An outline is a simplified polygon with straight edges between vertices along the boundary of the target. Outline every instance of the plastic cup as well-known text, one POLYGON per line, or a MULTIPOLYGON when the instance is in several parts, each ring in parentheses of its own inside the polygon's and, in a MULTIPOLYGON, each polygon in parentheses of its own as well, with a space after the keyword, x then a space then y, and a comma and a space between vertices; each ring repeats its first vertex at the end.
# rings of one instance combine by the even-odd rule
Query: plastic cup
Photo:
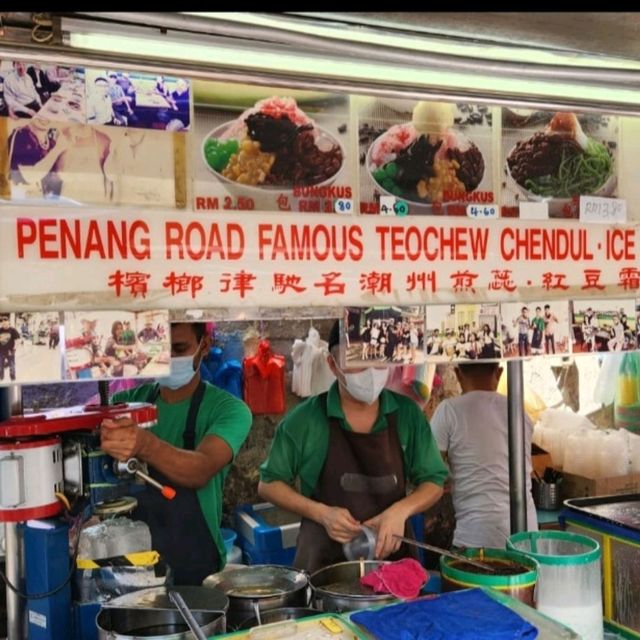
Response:
POLYGON ((375 555, 375 551, 377 540, 377 535, 374 530, 366 526, 362 526, 362 532, 350 541, 343 544, 343 551, 348 561, 356 561, 361 559, 368 560, 373 560, 375 555))

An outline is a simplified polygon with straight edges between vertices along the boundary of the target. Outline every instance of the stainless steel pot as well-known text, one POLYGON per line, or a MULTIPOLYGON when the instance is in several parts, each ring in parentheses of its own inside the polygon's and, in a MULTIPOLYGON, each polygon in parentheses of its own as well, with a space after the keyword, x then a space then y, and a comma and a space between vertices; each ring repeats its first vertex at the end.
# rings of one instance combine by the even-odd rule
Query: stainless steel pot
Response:
MULTIPOLYGON (((139 591, 116 598, 104 604, 96 619, 99 640, 192 640, 193 636, 180 613, 170 601, 166 587, 158 587, 139 591)), ((228 606, 228 600, 221 592, 200 587, 173 587, 181 594, 205 635, 221 634, 226 631, 226 623, 225 612, 228 606)))
MULTIPOLYGON (((192 640, 193 636, 178 610, 125 609, 103 609, 97 617, 98 635, 99 640, 192 640)), ((209 612, 193 612, 194 617, 206 636, 224 632, 224 626, 220 624, 221 618, 220 614, 209 612)))
POLYGON ((213 587, 223 592, 229 598, 229 607, 227 617, 228 627, 236 629, 243 621, 255 616, 257 611, 262 612, 285 607, 305 607, 309 600, 308 578, 306 573, 290 567, 275 565, 252 565, 244 568, 224 571, 207 577, 203 583, 203 587, 213 587))
POLYGON ((239 628, 242 630, 249 629, 261 624, 268 624, 290 620, 295 620, 321 614, 319 612, 311 608, 289 607, 276 609, 266 611, 260 615, 260 621, 255 616, 243 621, 239 628))
MULTIPOLYGON (((360 585, 361 562, 353 561, 330 565, 315 572, 309 579, 313 592, 313 607, 320 611, 333 612, 350 611, 388 603, 397 600, 392 594, 377 594, 371 588, 360 585)), ((377 569, 388 562, 380 561, 364 561, 362 563, 365 575, 377 569)))

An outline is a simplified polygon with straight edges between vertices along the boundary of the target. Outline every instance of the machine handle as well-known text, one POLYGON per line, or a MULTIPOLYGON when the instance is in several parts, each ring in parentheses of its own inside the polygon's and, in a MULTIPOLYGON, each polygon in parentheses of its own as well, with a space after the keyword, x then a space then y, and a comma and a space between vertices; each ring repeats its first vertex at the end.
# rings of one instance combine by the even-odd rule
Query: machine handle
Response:
POLYGON ((166 499, 171 500, 176 497, 176 491, 171 486, 163 485, 145 473, 138 469, 135 471, 135 475, 140 478, 147 483, 156 488, 157 488, 166 499))

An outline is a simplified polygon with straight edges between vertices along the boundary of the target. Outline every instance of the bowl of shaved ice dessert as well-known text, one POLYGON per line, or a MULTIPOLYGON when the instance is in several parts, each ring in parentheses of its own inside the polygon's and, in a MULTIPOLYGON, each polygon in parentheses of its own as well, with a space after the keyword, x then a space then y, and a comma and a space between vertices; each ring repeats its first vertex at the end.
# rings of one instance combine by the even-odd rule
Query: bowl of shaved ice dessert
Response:
POLYGON ((520 200, 533 201, 548 201, 550 215, 562 215, 571 210, 570 205, 575 196, 590 195, 603 197, 612 196, 617 184, 614 159, 607 145, 586 134, 575 114, 570 112, 557 112, 543 129, 518 142, 507 154, 505 171, 520 200))
POLYGON ((430 210, 433 204, 465 201, 470 193, 478 188, 485 174, 485 163, 481 152, 475 143, 454 127, 454 104, 421 101, 413 108, 412 121, 393 125, 373 141, 366 154, 366 167, 378 191, 383 195, 393 196, 411 203, 411 211, 430 210))
POLYGON ((241 191, 256 193, 268 191, 290 193, 294 187, 311 186, 325 186, 333 183, 344 166, 345 155, 343 146, 335 136, 315 123, 297 104, 293 98, 275 96, 258 101, 254 106, 246 110, 236 119, 217 126, 205 136, 202 146, 202 157, 206 166, 221 182, 239 187, 241 191))

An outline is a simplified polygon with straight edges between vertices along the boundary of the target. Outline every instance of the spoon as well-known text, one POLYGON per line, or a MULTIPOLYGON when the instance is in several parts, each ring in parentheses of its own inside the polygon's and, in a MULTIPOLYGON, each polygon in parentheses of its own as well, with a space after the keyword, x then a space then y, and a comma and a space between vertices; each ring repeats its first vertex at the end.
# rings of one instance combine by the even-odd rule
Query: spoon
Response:
POLYGON ((187 606, 181 594, 176 591, 169 591, 168 594, 170 600, 177 608, 186 623, 196 639, 197 640, 207 640, 207 638, 202 631, 200 626, 187 606))
POLYGON ((472 565, 492 573, 496 573, 497 569, 485 563, 467 557, 461 554, 455 553, 435 546, 420 542, 394 534, 394 537, 408 544, 432 551, 472 565))

